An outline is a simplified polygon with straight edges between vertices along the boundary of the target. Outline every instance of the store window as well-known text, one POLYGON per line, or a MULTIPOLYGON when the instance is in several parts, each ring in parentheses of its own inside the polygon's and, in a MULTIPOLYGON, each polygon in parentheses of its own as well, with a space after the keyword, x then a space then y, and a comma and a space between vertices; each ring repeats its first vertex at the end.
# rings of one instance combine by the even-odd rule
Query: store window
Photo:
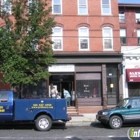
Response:
POLYGON ((32 98, 30 99, 39 98, 47 98, 48 96, 48 92, 47 94, 48 89, 47 88, 47 84, 46 80, 43 80, 39 82, 38 81, 37 86, 33 85, 23 85, 22 87, 22 91, 21 98, 28 98, 26 99, 30 98, 28 99, 32 98))
POLYGON ((128 82, 128 89, 129 97, 138 96, 140 96, 140 83, 138 82, 128 82))
POLYGON ((101 74, 99 73, 78 73, 80 74, 76 74, 76 87, 77 97, 80 98, 92 98, 101 97, 101 74))

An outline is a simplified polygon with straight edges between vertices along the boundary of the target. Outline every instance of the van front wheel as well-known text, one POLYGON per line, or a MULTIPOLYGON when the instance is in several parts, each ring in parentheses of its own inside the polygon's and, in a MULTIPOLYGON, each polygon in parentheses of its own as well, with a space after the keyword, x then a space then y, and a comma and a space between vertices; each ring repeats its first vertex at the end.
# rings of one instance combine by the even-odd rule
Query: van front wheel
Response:
POLYGON ((117 129, 121 128, 122 124, 122 119, 118 116, 112 116, 109 121, 109 124, 112 129, 117 129))
POLYGON ((46 115, 42 115, 38 117, 35 121, 35 125, 37 130, 42 131, 46 131, 50 130, 50 129, 52 126, 52 121, 50 117, 46 115))

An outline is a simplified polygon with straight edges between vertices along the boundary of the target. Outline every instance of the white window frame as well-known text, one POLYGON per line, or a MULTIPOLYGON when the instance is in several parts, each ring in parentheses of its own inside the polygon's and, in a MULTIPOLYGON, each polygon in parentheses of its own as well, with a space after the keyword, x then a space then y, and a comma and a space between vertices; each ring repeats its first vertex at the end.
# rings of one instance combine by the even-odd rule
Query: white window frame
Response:
POLYGON ((113 50, 113 32, 111 27, 104 27, 102 28, 102 36, 103 36, 103 49, 108 51, 109 50, 112 51, 113 50), (111 46, 112 46, 112 48, 105 48, 105 40, 111 40, 111 46), (107 32, 108 32, 108 35, 105 33, 107 29, 108 30, 107 32), (109 30, 111 30, 109 31, 109 30))
POLYGON ((125 43, 119 42, 123 45, 126 44, 126 29, 122 29, 124 28, 120 29, 120 39, 123 38, 125 39, 125 43))
POLYGON ((52 46, 53 50, 56 51, 62 51, 63 49, 63 29, 60 27, 55 27, 51 30, 53 31, 52 38, 52 40, 54 43, 52 46), (56 48, 55 46, 55 42, 56 43, 58 43, 54 41, 57 40, 60 42, 60 48, 56 48), (60 31, 57 33, 54 32, 56 28, 58 30, 60 31))
POLYGON ((6 11, 7 14, 11 14, 12 13, 12 3, 11 2, 9 2, 9 5, 8 8, 6 8, 6 6, 5 7, 6 3, 8 3, 9 0, 1 0, 1 13, 2 11, 6 11), (8 10, 7 9, 8 9, 8 10))
POLYGON ((60 0, 60 3, 55 3, 54 1, 56 0, 52 0, 52 14, 62 14, 62 0, 60 0), (54 10, 55 8, 54 7, 56 6, 60 6, 60 12, 55 12, 54 10))
POLYGON ((121 23, 125 23, 125 12, 124 11, 120 11, 119 14, 119 22, 121 23))
POLYGON ((89 28, 85 27, 79 27, 78 29, 79 43, 79 50, 82 51, 88 51, 89 49, 89 28), (81 45, 81 40, 87 40, 87 48, 83 48, 82 50, 81 45), (82 34, 82 29, 86 29, 86 34, 85 32, 83 33, 82 34))
POLYGON ((78 0, 78 14, 81 15, 87 15, 88 13, 88 4, 87 0, 85 0, 85 4, 80 4, 80 1, 82 0, 78 0), (81 10, 79 9, 84 8, 85 8, 85 13, 80 12, 81 10))
POLYGON ((102 15, 111 15, 111 4, 110 0, 108 0, 108 4, 103 4, 103 0, 101 0, 101 7, 102 15), (104 8, 105 5, 105 7, 108 6, 108 7, 108 11, 110 11, 106 13, 105 14, 104 9, 107 9, 107 8, 104 8))
POLYGON ((140 23, 140 12, 136 12, 135 15, 136 23, 140 23))
POLYGON ((137 33, 138 45, 140 45, 140 29, 137 29, 137 33))

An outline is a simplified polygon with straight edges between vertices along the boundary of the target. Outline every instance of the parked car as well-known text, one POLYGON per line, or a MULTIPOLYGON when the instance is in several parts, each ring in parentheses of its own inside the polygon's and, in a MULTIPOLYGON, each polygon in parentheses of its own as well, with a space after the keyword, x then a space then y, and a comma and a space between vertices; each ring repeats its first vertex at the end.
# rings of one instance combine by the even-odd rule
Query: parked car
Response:
POLYGON ((118 129, 122 127, 123 123, 129 123, 140 122, 140 96, 138 97, 136 97, 126 98, 121 101, 117 104, 118 105, 114 107, 109 109, 106 109, 98 111, 97 116, 96 114, 96 119, 99 121, 104 125, 108 125, 113 129, 118 129))

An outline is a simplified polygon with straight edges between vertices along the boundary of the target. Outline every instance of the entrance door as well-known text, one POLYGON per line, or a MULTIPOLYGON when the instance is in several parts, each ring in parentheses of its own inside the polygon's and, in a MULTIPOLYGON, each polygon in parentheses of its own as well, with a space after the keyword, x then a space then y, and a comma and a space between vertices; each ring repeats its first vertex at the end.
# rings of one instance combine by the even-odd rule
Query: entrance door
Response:
POLYGON ((116 105, 117 103, 118 93, 117 95, 118 87, 117 72, 117 66, 115 65, 109 65, 111 66, 107 66, 107 104, 110 105, 116 105))
MULTIPOLYGON (((63 97, 64 99, 63 88, 64 88, 69 91, 69 92, 71 96, 72 97, 74 89, 74 75, 63 75, 59 74, 61 75, 52 75, 50 78, 50 83, 49 81, 50 85, 51 86, 55 86, 57 89, 62 99, 63 97)), ((72 100, 71 101, 71 105, 73 105, 74 104, 72 100)))

